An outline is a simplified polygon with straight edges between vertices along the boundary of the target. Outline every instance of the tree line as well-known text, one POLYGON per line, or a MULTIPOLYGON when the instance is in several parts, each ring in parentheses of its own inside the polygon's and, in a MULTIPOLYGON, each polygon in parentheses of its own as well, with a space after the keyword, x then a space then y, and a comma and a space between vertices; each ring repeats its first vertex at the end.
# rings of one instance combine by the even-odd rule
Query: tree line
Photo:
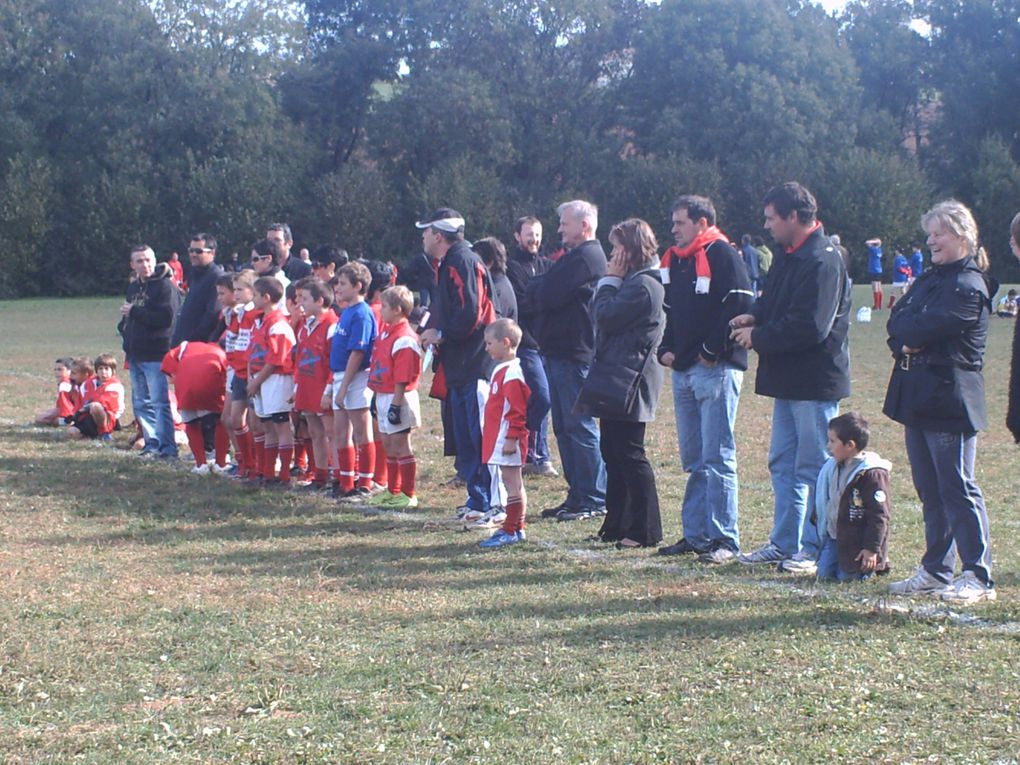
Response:
POLYGON ((712 196, 728 235, 762 234, 760 197, 777 182, 796 178, 815 192, 827 231, 839 234, 854 256, 854 275, 864 277, 864 240, 874 235, 903 248, 921 236, 917 217, 934 199, 955 194, 975 210, 994 269, 1002 279, 1018 277, 1006 242, 1008 221, 1020 205, 1020 0, 879 0, 852 2, 836 15, 801 0, 560 0, 305 0, 0 0, 0 297, 120 292, 129 245, 147 241, 163 258, 200 229, 216 233, 221 259, 238 250, 244 258, 270 221, 289 221, 298 247, 332 243, 367 257, 404 262, 419 246, 412 220, 443 203, 465 213, 469 239, 492 234, 507 240, 513 219, 535 213, 554 229, 556 203, 578 196, 598 203, 604 223, 640 215, 669 243, 669 202, 682 191, 712 196))

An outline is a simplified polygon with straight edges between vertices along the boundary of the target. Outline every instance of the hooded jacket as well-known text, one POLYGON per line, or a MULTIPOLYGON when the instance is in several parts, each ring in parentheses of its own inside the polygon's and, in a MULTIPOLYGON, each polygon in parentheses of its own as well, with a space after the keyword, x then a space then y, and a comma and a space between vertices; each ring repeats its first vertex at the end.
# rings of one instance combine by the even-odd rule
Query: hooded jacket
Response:
POLYGON ((462 386, 488 377, 492 364, 484 348, 484 329, 497 317, 493 301, 493 286, 491 278, 482 261, 465 240, 455 243, 448 249, 439 266, 432 316, 428 325, 442 331, 442 337, 438 357, 444 369, 446 381, 449 386, 462 386))
POLYGON ((129 284, 125 301, 132 304, 130 311, 122 320, 119 326, 123 341, 122 346, 128 361, 144 362, 161 361, 164 355, 170 349, 170 340, 176 312, 180 304, 178 288, 173 284, 173 272, 167 263, 159 263, 150 277, 144 280, 135 280, 129 284))
POLYGON ((217 342, 216 330, 220 319, 219 305, 216 290, 216 282, 224 272, 222 268, 214 262, 206 266, 193 266, 188 276, 189 290, 180 311, 171 342, 172 348, 184 341, 217 342))

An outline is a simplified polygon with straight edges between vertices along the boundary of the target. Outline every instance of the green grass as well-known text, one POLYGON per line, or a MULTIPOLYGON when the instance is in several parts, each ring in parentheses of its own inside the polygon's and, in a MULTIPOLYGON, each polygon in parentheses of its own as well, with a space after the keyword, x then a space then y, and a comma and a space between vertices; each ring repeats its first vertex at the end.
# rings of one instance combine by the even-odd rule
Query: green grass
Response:
MULTIPOLYGON (((532 521, 529 544, 491 553, 475 549, 476 536, 441 523, 460 496, 436 486, 450 474, 431 403, 418 441, 424 509, 415 516, 364 515, 290 495, 252 493, 229 483, 138 461, 122 448, 64 443, 56 434, 23 425, 54 396, 48 369, 54 356, 116 349, 116 299, 0 302, 0 763, 620 763, 1015 762, 1020 756, 1020 603, 1015 445, 1003 427, 1011 322, 993 320, 986 374, 992 429, 980 438, 978 475, 991 515, 999 602, 953 612, 932 601, 887 601, 884 581, 831 586, 736 565, 710 570, 688 560, 660 560, 643 551, 619 552, 585 540, 596 526, 532 521)), ((872 417, 874 447, 894 462, 891 555, 897 575, 911 571, 921 553, 922 525, 898 426, 879 414, 890 365, 880 313, 877 323, 852 327, 854 397, 843 403, 872 417)), ((771 523, 766 457, 771 401, 753 396, 753 372, 746 376, 738 421, 742 536, 746 548, 764 542, 771 523)), ((669 541, 678 536, 682 487, 668 394, 649 436, 669 541)), ((528 485, 532 515, 562 498, 562 482, 543 478, 528 485)))

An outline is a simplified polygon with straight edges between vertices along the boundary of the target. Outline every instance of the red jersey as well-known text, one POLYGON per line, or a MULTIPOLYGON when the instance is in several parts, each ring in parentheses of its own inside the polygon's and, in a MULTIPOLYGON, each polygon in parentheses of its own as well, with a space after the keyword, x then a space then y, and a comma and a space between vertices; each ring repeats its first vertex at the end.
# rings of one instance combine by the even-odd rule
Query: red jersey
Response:
POLYGON ((369 388, 374 391, 384 393, 393 393, 397 383, 406 383, 406 391, 416 390, 421 373, 422 359, 422 351, 417 335, 405 319, 395 324, 384 324, 374 343, 370 367, 369 388))
POLYGON ((117 377, 113 376, 101 383, 97 376, 92 376, 82 385, 83 395, 82 407, 86 406, 94 402, 99 403, 107 413, 107 422, 105 428, 99 434, 109 433, 113 431, 118 419, 122 416, 125 410, 125 391, 124 387, 117 377))
POLYGON ((247 377, 247 352, 250 341, 252 330, 257 319, 261 316, 261 312, 255 311, 253 302, 246 305, 238 306, 228 309, 224 317, 226 328, 223 336, 228 364, 235 374, 243 379, 247 377))
POLYGON ((276 367, 274 374, 292 375, 294 370, 293 351, 296 341, 294 334, 286 317, 277 307, 257 321, 253 329, 248 350, 248 377, 254 377, 268 365, 276 367))
POLYGON ((517 439, 521 449, 522 461, 527 448, 528 438, 528 431, 526 427, 526 411, 531 389, 525 383, 519 359, 516 358, 498 365, 493 372, 490 381, 489 394, 484 411, 482 441, 482 462, 487 463, 502 463, 502 450, 506 439, 517 439))
POLYGON ((58 384, 58 388, 56 404, 57 413, 59 417, 63 418, 72 416, 81 408, 82 400, 81 394, 77 386, 74 385, 69 375, 64 375, 58 384))
POLYGON ((338 319, 332 309, 326 309, 317 321, 307 318, 298 332, 295 359, 295 379, 296 389, 294 407, 295 411, 322 412, 321 401, 325 387, 333 377, 329 364, 331 342, 338 319))
POLYGON ((161 367, 161 372, 174 377, 174 387, 179 408, 186 410, 217 412, 223 412, 225 397, 225 385, 227 373, 227 360, 225 352, 217 344, 198 342, 185 342, 172 349, 164 356, 161 367))
POLYGON ((375 301, 369 304, 369 308, 370 308, 374 318, 375 318, 377 333, 381 333, 386 325, 382 317, 382 310, 381 299, 377 297, 375 301))

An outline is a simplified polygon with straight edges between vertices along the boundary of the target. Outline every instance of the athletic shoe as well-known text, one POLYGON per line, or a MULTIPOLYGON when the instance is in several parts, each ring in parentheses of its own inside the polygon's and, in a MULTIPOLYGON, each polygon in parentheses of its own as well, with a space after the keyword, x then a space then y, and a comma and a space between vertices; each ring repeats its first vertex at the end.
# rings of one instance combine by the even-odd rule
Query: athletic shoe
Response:
POLYGON ((371 496, 375 496, 380 494, 384 492, 388 492, 388 486, 374 482, 369 490, 371 496))
POLYGON ((742 553, 738 556, 738 560, 743 564, 748 565, 777 564, 788 558, 775 545, 770 542, 759 549, 747 554, 742 553))
POLYGON ((231 470, 232 466, 226 466, 222 467, 214 463, 208 466, 213 474, 222 477, 231 477, 235 474, 231 470))
POLYGON ((201 464, 203 465, 198 465, 191 468, 191 473, 198 475, 207 475, 211 472, 209 464, 201 464))
POLYGON ((542 463, 528 463, 522 467, 522 475, 528 475, 546 477, 558 477, 559 473, 550 462, 544 462, 542 463))
POLYGON ((465 523, 473 523, 485 517, 492 512, 491 509, 487 510, 483 510, 467 507, 461 515, 461 508, 458 508, 458 514, 465 523))
POLYGON ((733 550, 724 544, 717 544, 711 550, 700 553, 698 557, 699 562, 709 564, 720 565, 728 563, 736 559, 738 554, 733 550))
POLYGON ((906 579, 891 583, 889 587, 890 593, 894 595, 911 596, 925 594, 941 594, 951 587, 931 574, 922 566, 918 566, 913 575, 906 579))
POLYGON ((572 510, 565 501, 559 505, 551 508, 543 509, 539 515, 543 518, 557 518, 562 513, 567 512, 571 512, 572 510))
POLYGON ((480 542, 478 547, 485 548, 495 548, 507 546, 520 542, 524 540, 523 532, 508 533, 499 528, 491 537, 480 542))
POLYGON ((401 493, 397 495, 389 495, 393 498, 387 500, 385 506, 387 509, 402 510, 409 510, 418 508, 419 502, 417 496, 411 497, 401 493))
POLYGON ((803 551, 780 562, 777 567, 779 571, 796 574, 809 575, 815 575, 817 572, 817 562, 807 553, 803 551))
POLYGON ((966 605, 984 601, 996 601, 996 592, 993 586, 986 584, 977 578, 973 571, 967 570, 957 577, 951 585, 943 590, 941 594, 941 600, 966 605))
POLYGON ((558 521, 565 522, 595 518, 605 516, 607 511, 604 507, 582 507, 575 510, 563 512, 556 516, 558 521))
POLYGON ((467 505, 461 505, 455 510, 454 520, 459 521, 465 521, 468 513, 478 512, 474 510, 474 509, 467 505))
POLYGON ((506 518, 506 514, 503 508, 495 507, 480 517, 475 520, 465 524, 465 529, 492 529, 502 526, 506 518))
POLYGON ((356 504, 362 504, 370 495, 369 490, 362 487, 357 487, 342 495, 339 500, 341 503, 356 504))
POLYGON ((681 538, 679 541, 672 545, 660 547, 657 551, 658 555, 666 556, 690 554, 702 554, 706 552, 695 547, 688 542, 685 538, 681 538))

